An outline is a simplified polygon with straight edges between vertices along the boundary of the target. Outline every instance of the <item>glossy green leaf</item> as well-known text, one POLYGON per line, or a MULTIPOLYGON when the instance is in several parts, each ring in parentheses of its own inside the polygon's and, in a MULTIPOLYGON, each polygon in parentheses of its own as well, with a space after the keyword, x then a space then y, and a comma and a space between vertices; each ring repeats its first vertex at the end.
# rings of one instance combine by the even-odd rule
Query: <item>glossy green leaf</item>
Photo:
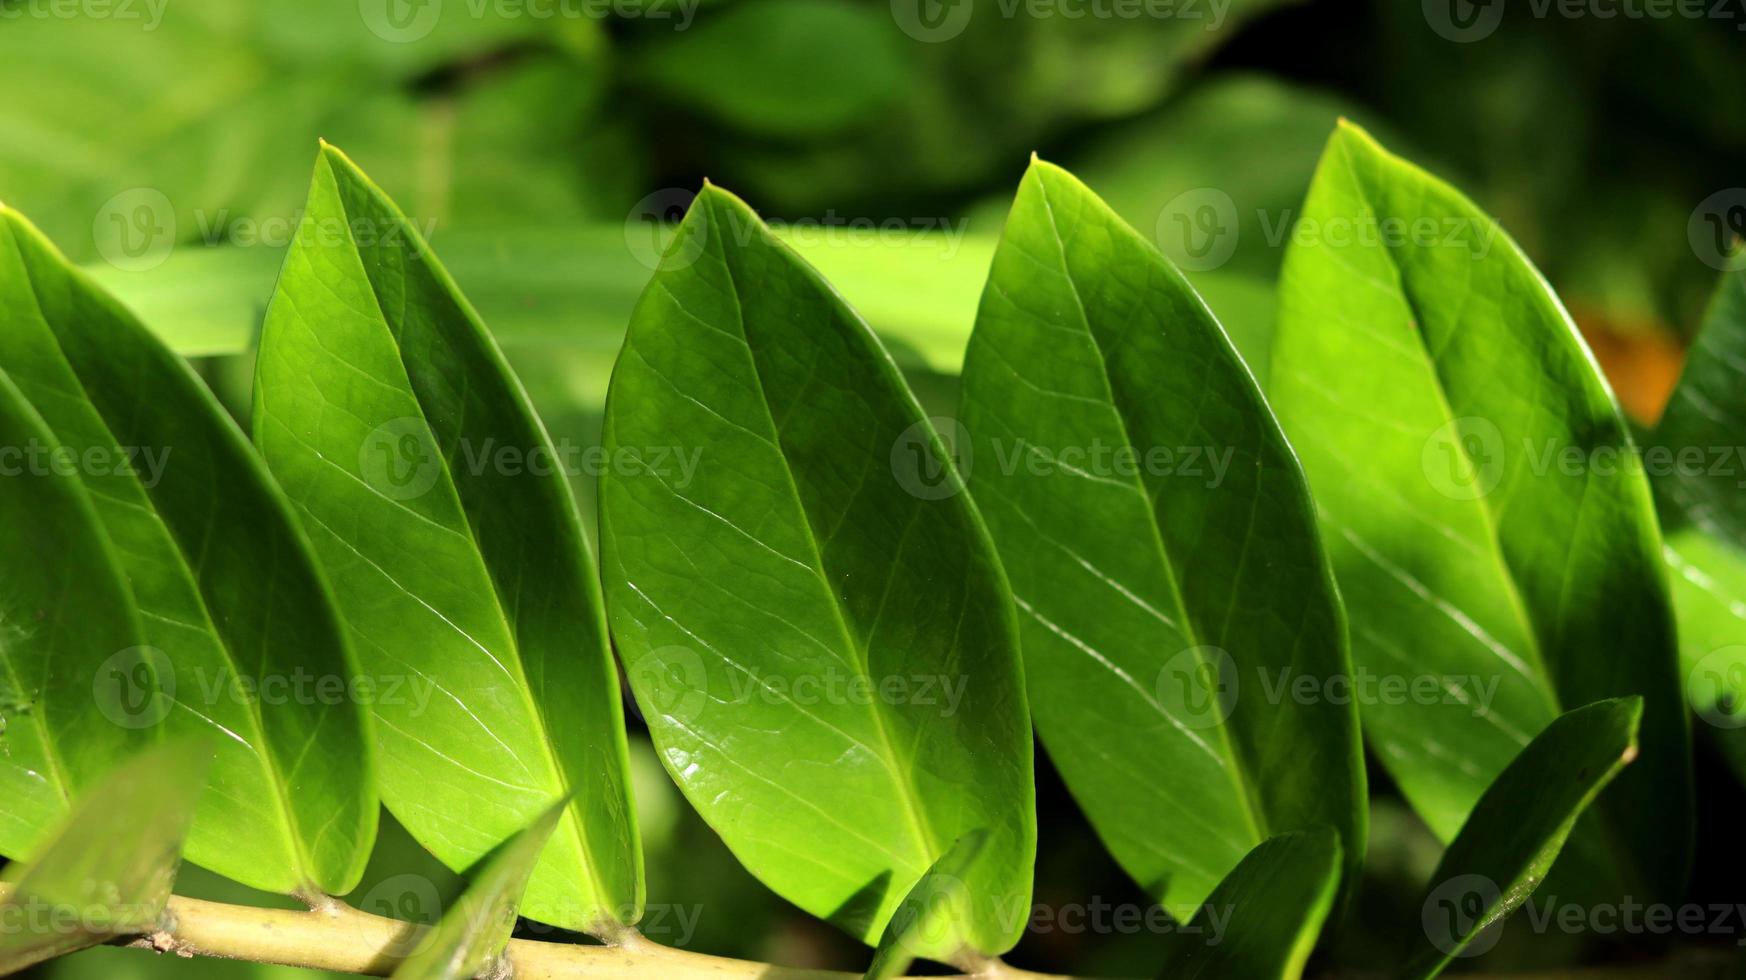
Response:
POLYGON ((744 202, 708 186, 695 201, 634 315, 608 394, 604 438, 608 455, 642 464, 608 468, 601 487, 603 565, 614 637, 664 763, 690 800, 752 872, 785 898, 872 943, 910 887, 966 832, 987 829, 987 854, 966 881, 982 911, 929 956, 944 956, 961 946, 996 955, 1016 942, 1024 922, 988 912, 1027 905, 1035 843, 1030 736, 1010 598, 986 531, 949 463, 938 465, 939 483, 919 484, 904 467, 914 452, 941 460, 940 440, 869 329, 817 273, 771 235, 744 202))
POLYGON ((1667 532, 1666 553, 1679 629, 1681 667, 1688 701, 1742 779, 1746 781, 1746 444, 1741 435, 1746 432, 1746 272, 1729 271, 1720 278, 1678 384, 1659 423, 1647 440, 1645 459, 1667 532))
POLYGON ((56 441, 79 454, 78 473, 116 550, 140 611, 143 644, 114 653, 94 694, 110 723, 217 737, 218 750, 187 848, 192 861, 264 890, 345 892, 357 881, 373 839, 378 808, 368 778, 370 758, 362 713, 343 693, 354 674, 325 583, 282 495, 245 439, 188 367, 75 268, 15 211, 0 211, 0 367, 40 414, 56 441), (141 687, 154 673, 161 691, 141 687))
POLYGON ((1548 725, 1488 787, 1442 858, 1421 903, 1421 921, 1428 944, 1405 971, 1406 976, 1422 980, 1437 976, 1454 958, 1478 955, 1495 943, 1502 920, 1529 898, 1559 855, 1578 818, 1607 783, 1638 755, 1638 729, 1645 709, 1642 698, 1630 697, 1594 703, 1567 713, 1548 725))
POLYGON ((558 802, 487 858, 457 902, 445 913, 438 925, 421 939, 418 950, 401 963, 393 975, 394 980, 463 980, 487 974, 511 938, 521 898, 542 851, 568 810, 569 800, 558 802))
POLYGON ((1038 161, 1023 179, 996 256, 966 361, 960 423, 969 442, 969 485, 988 518, 1019 607, 1030 700, 1046 748, 1100 835, 1129 873, 1170 907, 1196 906, 1248 852, 1277 833, 1317 826, 1337 827, 1354 860, 1362 853, 1364 782, 1356 707, 1323 692, 1350 672, 1340 610, 1302 473, 1251 376, 1210 312, 1175 268, 1070 174, 1038 161))
MULTIPOLYGON (((0 800, 0 854, 17 858, 32 854, 84 783, 154 737, 156 725, 118 726, 103 715, 98 694, 108 690, 107 667, 140 644, 141 628, 117 558, 82 483, 50 430, 4 372, 0 370, 0 538, 4 538, 5 588, 0 594, 0 800)), ((149 663, 142 663, 137 683, 140 694, 156 692, 158 683, 149 663)))
POLYGON ((149 932, 157 926, 172 888, 212 750, 209 739, 179 740, 138 753, 91 784, 26 863, 9 865, 1 879, 13 889, 0 903, 0 975, 120 936, 149 932))
POLYGON ((976 899, 969 892, 966 882, 984 851, 987 837, 982 831, 974 831, 958 839, 911 888, 891 917, 877 946, 873 960, 864 976, 866 980, 890 980, 904 975, 917 957, 926 955, 943 940, 951 943, 959 926, 974 912, 968 905, 976 899))
POLYGON ((1342 850, 1338 835, 1328 827, 1282 834, 1260 843, 1217 885, 1191 920, 1167 935, 1161 975, 1166 980, 1217 980, 1240 977, 1249 980, 1298 980, 1336 899, 1341 878, 1342 850))
POLYGON ((1616 405, 1562 306, 1517 246, 1455 189, 1383 149, 1358 128, 1344 123, 1332 136, 1308 196, 1282 276, 1270 395, 1310 479, 1350 622, 1355 669, 1371 678, 1360 692, 1366 734, 1403 793, 1440 838, 1451 839, 1491 780, 1564 707, 1633 693, 1644 696, 1643 764, 1621 778, 1597 808, 1591 841, 1607 840, 1612 862, 1566 862, 1613 894, 1673 900, 1681 893, 1689 858, 1691 798, 1688 728, 1675 670, 1675 642, 1658 531, 1645 478, 1616 405))
POLYGON ((386 684, 373 700, 382 798, 414 836, 453 869, 465 869, 538 816, 554 797, 575 796, 534 875, 524 903, 527 916, 576 930, 612 929, 638 919, 642 898, 641 859, 627 779, 622 711, 595 572, 563 468, 587 463, 558 454, 473 309, 399 210, 342 153, 321 148, 306 213, 268 312, 257 373, 254 429, 261 451, 299 510, 338 593, 361 662, 386 684))
POLYGON ((1688 353, 1680 380, 1650 438, 1645 457, 1661 501, 1664 518, 1670 527, 1691 526, 1735 548, 1746 549, 1746 449, 1742 446, 1746 425, 1746 271, 1730 271, 1720 277, 1697 337, 1688 353))

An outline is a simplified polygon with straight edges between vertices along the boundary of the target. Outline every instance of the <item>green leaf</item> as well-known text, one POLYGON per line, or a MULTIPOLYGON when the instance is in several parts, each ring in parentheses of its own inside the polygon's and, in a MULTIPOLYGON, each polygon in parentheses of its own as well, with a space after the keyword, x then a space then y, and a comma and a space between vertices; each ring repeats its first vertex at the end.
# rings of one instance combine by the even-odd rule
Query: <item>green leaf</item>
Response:
POLYGON ((1325 825, 1337 828, 1354 863, 1363 852, 1365 791, 1356 707, 1322 692, 1350 673, 1340 608, 1301 470, 1247 369, 1208 310, 1175 267, 1067 172, 1036 161, 1021 184, 994 263, 966 361, 960 421, 969 440, 970 488, 986 514, 1020 610, 1030 700, 1044 744, 1098 832, 1130 875, 1172 907, 1197 905, 1251 849, 1279 832, 1325 825), (1293 696, 1307 681, 1316 697, 1293 696))
POLYGON ((1496 773, 1565 707, 1635 693, 1644 697, 1643 765, 1624 776, 1598 806, 1591 841, 1607 840, 1612 862, 1566 862, 1612 894, 1675 900, 1689 861, 1691 797, 1688 724, 1675 672, 1675 643, 1659 538, 1648 487, 1618 409, 1562 306, 1517 246, 1455 189, 1383 149, 1358 128, 1344 123, 1332 136, 1308 196, 1283 273, 1269 393, 1310 479, 1349 618, 1366 734, 1406 797, 1440 838, 1451 839, 1496 773))
POLYGON ((1741 449, 1741 433, 1746 430, 1746 271, 1728 271, 1720 277, 1698 334, 1687 355, 1681 378, 1648 442, 1646 455, 1669 526, 1690 525, 1736 548, 1746 549, 1746 449, 1741 449))
POLYGON ((1678 383, 1662 417, 1649 439, 1645 457, 1668 533, 1666 553, 1678 623, 1682 673, 1688 702, 1715 737, 1738 775, 1746 781, 1746 490, 1746 446, 1741 437, 1746 425, 1746 271, 1728 271, 1720 278, 1678 383))
POLYGON ((1746 553, 1694 527, 1669 533, 1664 551, 1669 566, 1671 587, 1678 619, 1681 669, 1688 703, 1714 739, 1739 779, 1746 782, 1746 553))
POLYGON ((1530 897, 1554 863, 1581 814, 1622 768, 1637 757, 1639 726, 1645 710, 1642 698, 1630 697, 1598 702, 1566 713, 1545 728, 1488 787, 1438 865, 1421 905, 1421 919, 1429 945, 1407 968, 1405 975, 1422 980, 1437 976, 1454 958, 1480 955, 1496 942, 1501 921, 1530 897))
POLYGON ((1255 980, 1298 980, 1337 897, 1343 854, 1338 835, 1327 827, 1278 835, 1259 844, 1214 888, 1201 909, 1185 926, 1167 934, 1162 975, 1169 980, 1240 977, 1255 980))
POLYGON ((641 858, 626 771, 626 747, 617 676, 609 654, 597 576, 562 467, 581 463, 557 453, 479 318, 406 218, 345 156, 325 145, 318 156, 307 209, 269 309, 258 366, 254 426, 260 450, 296 505, 337 591, 360 658, 373 674, 405 683, 374 698, 382 798, 416 838, 453 869, 467 868, 539 815, 552 799, 574 793, 572 804, 533 876, 525 901, 526 915, 570 929, 613 931, 641 915, 641 858))
POLYGON ((14 887, 0 903, 0 920, 8 924, 0 933, 0 976, 117 937, 155 930, 170 894, 213 746, 207 739, 177 740, 133 756, 92 784, 28 862, 8 866, 0 879, 14 887))
POLYGON ((974 831, 959 838, 912 887, 894 912, 877 946, 872 962, 863 980, 890 980, 904 975, 918 956, 924 956, 941 940, 952 941, 959 926, 972 912, 966 904, 975 900, 968 892, 966 880, 984 851, 987 835, 981 831, 974 831))
POLYGON ((966 881, 979 909, 959 939, 929 951, 943 957, 962 945, 987 956, 1010 949, 1025 923, 990 911, 1027 906, 1035 841, 1031 747, 1012 605, 986 530, 948 463, 933 485, 917 484, 899 466, 913 451, 941 459, 942 444, 870 330, 819 275, 774 238, 743 202, 708 185, 693 204, 637 310, 613 377, 603 434, 609 458, 641 462, 607 469, 601 487, 603 561, 613 634, 667 770, 748 869, 788 900, 872 943, 907 890, 967 831, 987 829, 987 856, 966 881))
POLYGON ((735 127, 761 134, 809 141, 867 119, 900 94, 908 64, 901 35, 886 11, 839 0, 746 0, 705 10, 697 25, 631 52, 628 72, 636 82, 685 105, 694 106, 735 127), (760 57, 746 57, 754 49, 760 57))
MULTIPOLYGON (((0 592, 0 800, 0 854, 21 857, 33 852, 83 784, 156 736, 156 725, 116 725, 101 713, 102 696, 110 690, 109 666, 133 660, 126 652, 140 647, 141 628, 117 557, 67 453, 4 371, 0 371, 0 537, 6 541, 5 589, 0 592)), ((139 677, 121 679, 135 683, 140 696, 153 697, 158 685, 149 663, 141 663, 139 677)))
POLYGON ((282 496, 244 437, 192 372, 116 302, 74 268, 21 215, 5 209, 0 218, 0 366, 39 413, 57 442, 80 454, 79 474, 122 564, 141 614, 142 642, 105 662, 98 706, 114 724, 217 737, 217 753, 188 846, 190 859, 253 887, 280 892, 315 890, 343 894, 358 880, 373 840, 378 809, 369 779, 370 758, 362 713, 344 693, 355 672, 326 586, 282 496), (155 674, 162 691, 142 690, 137 680, 155 674))
POLYGON ((568 799, 552 806, 490 856, 453 907, 445 913, 439 924, 421 939, 417 952, 403 961, 393 974, 394 980, 460 980, 490 974, 488 969, 504 950, 513 932, 520 900, 536 864, 551 835, 570 807, 568 799))

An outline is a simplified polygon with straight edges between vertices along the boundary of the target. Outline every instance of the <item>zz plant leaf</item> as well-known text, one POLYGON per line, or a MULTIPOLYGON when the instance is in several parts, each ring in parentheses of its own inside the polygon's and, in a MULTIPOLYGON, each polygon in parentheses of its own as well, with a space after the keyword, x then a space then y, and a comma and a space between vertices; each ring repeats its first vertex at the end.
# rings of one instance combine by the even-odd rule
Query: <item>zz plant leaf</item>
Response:
POLYGON ((568 800, 558 802, 487 858, 461 897, 420 944, 418 950, 395 970, 392 980, 464 980, 483 975, 496 975, 491 969, 507 945, 515 925, 517 910, 530 876, 551 835, 568 810, 568 800))
MULTIPOLYGON (((108 771, 128 750, 142 747, 158 733, 155 725, 116 725, 103 716, 98 693, 108 693, 106 673, 116 656, 139 647, 141 628, 115 552, 103 530, 90 497, 76 474, 51 465, 36 473, 19 472, 0 478, 0 529, 10 561, 0 595, 0 800, 0 854, 21 857, 34 853, 43 835, 58 821, 76 792, 96 774, 108 771)), ((4 372, 0 370, 0 446, 21 455, 37 446, 42 459, 66 458, 49 429, 4 372)), ((141 696, 156 697, 160 690, 150 662, 141 661, 139 678, 126 678, 141 696)))
POLYGON ((1328 827, 1286 833, 1266 840, 1248 853, 1211 893, 1186 927, 1168 934, 1161 976, 1169 980, 1213 980, 1240 977, 1250 980, 1299 980, 1338 895, 1342 863, 1340 837, 1328 827))
POLYGON ((1279 832, 1321 826, 1337 828, 1354 863, 1363 852, 1365 790, 1356 710, 1349 699, 1270 697, 1311 678, 1317 691, 1350 672, 1341 613, 1302 472, 1249 372, 1205 305, 1175 268, 1072 175, 1047 163, 1033 161, 1006 222, 966 358, 960 419, 971 445, 970 486, 992 529, 1019 608, 1031 703, 1044 744, 1099 833, 1126 870, 1171 907, 1194 907, 1255 847, 1279 832))
POLYGON ((924 954, 942 938, 950 941, 958 930, 958 924, 975 912, 965 906, 975 898, 968 894, 965 881, 983 854, 987 835, 980 831, 974 831, 958 839, 912 887, 889 920, 863 980, 891 980, 904 975, 919 954, 924 954))
POLYGON ((1010 595, 986 531, 929 422, 866 324, 739 199, 707 185, 690 209, 634 314, 609 392, 603 435, 608 458, 642 461, 607 469, 601 491, 603 565, 614 636, 662 760, 689 799, 748 868, 783 897, 873 943, 904 895, 962 834, 985 828, 987 853, 965 880, 976 914, 926 952, 929 958, 948 958, 959 948, 994 956, 1016 943, 1025 916, 996 914, 1027 907, 1035 843, 1031 743, 1010 595), (906 465, 916 452, 939 466, 940 482, 918 481, 906 465), (670 464, 676 451, 697 453, 689 474, 670 464))
POLYGON ((373 699, 383 800, 416 838, 453 869, 464 869, 529 824, 557 797, 574 796, 533 875, 524 903, 527 916, 561 926, 611 935, 640 917, 643 885, 617 676, 610 658, 598 580, 559 456, 479 318, 406 217, 340 152, 324 144, 319 153, 306 210, 268 310, 257 371, 254 429, 260 450, 292 498, 334 583, 360 658, 380 684, 373 699))
POLYGON ((1746 314, 1746 272, 1730 271, 1721 276, 1675 389, 1645 451, 1667 535, 1666 552, 1678 622, 1682 672, 1689 704, 1714 734, 1737 775, 1746 780, 1746 493, 1741 492, 1746 470, 1746 314))
POLYGON ((1409 979, 1431 980, 1455 957, 1477 955, 1496 942, 1495 928, 1534 893, 1559 855, 1578 818, 1607 783, 1638 755, 1637 735, 1644 708, 1642 698, 1630 697, 1599 702, 1571 711, 1548 725, 1507 767, 1487 789, 1437 866, 1421 905, 1422 924, 1429 944, 1404 972, 1409 979))
MULTIPOLYGON (((326 585, 284 498, 245 438, 192 371, 111 297, 97 288, 15 211, 0 210, 0 367, 40 416, 53 439, 80 461, 75 467, 121 564, 139 612, 142 645, 119 649, 105 662, 98 697, 110 723, 216 738, 218 748, 187 847, 191 860, 245 884, 270 891, 346 893, 358 882, 375 835, 377 812, 364 719, 355 704, 297 694, 351 678, 349 651, 326 585)), ((97 564, 88 573, 98 589, 105 570, 97 564)))
POLYGON ((1617 407, 1562 306, 1517 246, 1456 190, 1380 147, 1360 129, 1343 123, 1327 144, 1283 268, 1270 396, 1309 475, 1350 621, 1355 667, 1384 682, 1400 677, 1425 695, 1365 698, 1364 730, 1406 797, 1440 837, 1451 838, 1495 775, 1565 707, 1633 693, 1643 695, 1642 764, 1621 777, 1597 805, 1589 840, 1611 842, 1588 879, 1609 892, 1674 900, 1682 891, 1690 850, 1691 785, 1687 720, 1675 673, 1675 639, 1650 493, 1617 407))
POLYGON ((0 934, 0 976, 42 961, 119 937, 156 930, 174 881, 212 750, 210 739, 174 740, 129 758, 94 782, 25 862, 8 866, 3 879, 11 888, 0 901, 0 920, 8 925, 0 934))

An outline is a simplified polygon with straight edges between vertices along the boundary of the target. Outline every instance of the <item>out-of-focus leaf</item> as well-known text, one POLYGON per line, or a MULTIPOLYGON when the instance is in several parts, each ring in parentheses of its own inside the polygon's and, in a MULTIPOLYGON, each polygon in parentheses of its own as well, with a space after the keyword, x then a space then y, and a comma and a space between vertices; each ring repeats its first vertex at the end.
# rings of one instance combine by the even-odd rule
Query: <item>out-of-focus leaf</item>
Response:
POLYGON ((394 971, 394 980, 462 980, 486 974, 509 941, 515 925, 517 910, 530 876, 551 835, 568 810, 568 800, 558 802, 487 858, 467 889, 432 932, 422 938, 420 948, 394 971))
POLYGON ((814 139, 867 118, 899 95, 907 65, 905 39, 883 7, 836 0, 744 0, 703 10, 694 26, 634 51, 630 77, 669 98, 697 108, 735 126, 758 134, 795 139, 814 139))
POLYGON ((1682 892, 1689 857, 1691 793, 1688 726, 1678 686, 1672 617, 1649 489, 1614 401, 1556 297, 1512 241, 1455 189, 1386 151, 1358 128, 1343 124, 1332 137, 1311 189, 1282 277, 1270 396, 1309 475, 1350 620, 1356 667, 1408 694, 1388 698, 1380 687, 1363 704, 1365 732, 1405 795, 1441 838, 1453 837, 1487 784, 1563 707, 1634 693, 1644 697, 1643 764, 1619 779, 1577 835, 1598 853, 1565 864, 1611 895, 1674 897, 1682 892))
POLYGON ((79 795, 64 820, 27 862, 8 866, 1 879, 13 887, 0 904, 0 919, 8 924, 0 933, 0 975, 120 936, 144 933, 156 928, 170 893, 212 749, 206 740, 178 740, 130 757, 79 795))
POLYGON ((1746 553, 1703 531, 1690 527, 1668 532, 1665 550, 1678 625, 1682 674, 1689 705, 1704 724, 1698 727, 1714 737, 1738 777, 1746 782, 1746 553))
POLYGON ((614 634, 639 704, 670 774, 747 867, 784 897, 870 942, 877 939, 904 894, 962 834, 985 828, 988 854, 966 881, 978 913, 928 950, 929 957, 1002 953, 1016 941, 1024 922, 990 913, 1027 902, 1035 843, 1031 747, 1012 607, 992 546, 935 432, 869 329, 817 273, 768 233, 744 202, 708 186, 696 200, 635 312, 609 393, 604 438, 608 458, 641 458, 645 466, 608 468, 601 486, 603 564, 614 634), (917 453, 940 483, 925 486, 905 476, 917 453))
POLYGON ((1171 908, 1198 905, 1248 852, 1276 833, 1319 826, 1335 827, 1355 860, 1363 851, 1365 794, 1357 709, 1348 699, 1272 696, 1310 680, 1318 688, 1351 673, 1337 595, 1302 472, 1252 378, 1216 321, 1177 269, 1069 173, 1036 161, 1020 185, 984 295, 964 372, 959 438, 969 441, 969 484, 989 522, 1019 606, 1030 700, 1045 746, 1095 827, 1127 872, 1171 908))
POLYGON ((1647 455, 1666 522, 1673 526, 1689 525, 1735 547, 1746 549, 1746 425, 1746 272, 1725 272, 1719 280, 1699 332, 1689 351, 1681 377, 1653 433, 1646 439, 1654 455, 1647 455))
POLYGON ((140 643, 140 625, 117 557, 70 457, 4 371, 0 371, 0 533, 5 540, 5 589, 0 591, 0 800, 0 854, 20 859, 32 853, 85 783, 155 736, 156 725, 132 727, 113 723, 100 712, 100 700, 114 682, 138 684, 137 692, 150 698, 158 685, 150 664, 140 664, 141 676, 110 679, 105 668, 140 643))
POLYGON ((923 956, 941 940, 951 941, 959 923, 972 913, 967 904, 976 899, 968 891, 966 880, 984 849, 986 833, 974 831, 958 839, 913 886, 893 914, 877 946, 873 960, 864 976, 866 980, 890 980, 904 975, 918 956, 923 956))
POLYGON ((1056 16, 1035 16, 1013 0, 894 0, 887 7, 901 32, 909 67, 903 72, 901 89, 881 113, 830 139, 760 140, 725 132, 711 146, 719 170, 709 175, 747 185, 777 213, 818 213, 857 201, 875 201, 974 190, 1012 171, 1016 160, 1075 124, 1120 118, 1144 111, 1171 93, 1196 63, 1236 37, 1249 21, 1282 4, 1281 0, 1240 0, 1227 4, 1176 4, 1166 16, 1074 16, 1063 6, 1056 16))
POLYGON ((327 146, 319 153, 305 217, 269 308, 258 365, 254 428, 262 453, 296 505, 334 583, 360 658, 375 673, 407 682, 401 696, 373 698, 381 760, 377 777, 385 802, 414 836, 457 871, 471 865, 568 792, 575 796, 529 888, 524 907, 530 917, 576 930, 611 930, 638 919, 642 898, 640 850, 626 773, 625 739, 617 676, 610 659, 597 575, 562 468, 575 462, 558 455, 480 319, 404 215, 343 154, 327 146))
POLYGON ((1637 756, 1638 729, 1645 708, 1641 698, 1629 697, 1594 703, 1562 715, 1535 737, 1486 790, 1440 862, 1420 906, 1428 947, 1405 969, 1405 976, 1422 980, 1437 976, 1454 957, 1477 955, 1496 935, 1487 933, 1524 902, 1545 877, 1584 810, 1623 767, 1637 756))
POLYGON ((190 859, 264 891, 345 893, 361 874, 375 831, 377 804, 369 780, 370 756, 361 709, 344 693, 355 677, 331 598, 283 496, 246 440, 187 366, 65 259, 20 214, 0 209, 0 367, 37 411, 57 442, 80 454, 78 473, 117 552, 141 614, 141 645, 116 652, 103 666, 97 705, 111 724, 217 736, 217 753, 188 846, 190 859), (158 689, 140 686, 155 677, 158 689))
POLYGON ((1267 839, 1250 851, 1207 897, 1200 911, 1181 929, 1168 933, 1160 976, 1172 980, 1220 980, 1240 977, 1246 980, 1298 980, 1339 892, 1343 853, 1338 834, 1327 827, 1286 833, 1267 839))
MULTIPOLYGON (((28 211, 77 260, 104 259, 125 270, 150 269, 176 244, 254 234, 268 221, 292 227, 305 180, 306 147, 322 136, 370 146, 402 162, 395 174, 424 217, 491 220, 526 207, 522 221, 567 215, 563 203, 590 192, 580 169, 622 193, 625 154, 582 168, 584 140, 578 135, 603 89, 600 74, 556 58, 473 70, 456 91, 408 94, 410 81, 447 63, 549 35, 548 21, 505 6, 396 0, 268 0, 259 3, 153 2, 114 5, 108 16, 81 16, 75 30, 60 16, 8 16, 0 40, 0 83, 13 92, 48 87, 53 97, 8 100, 0 109, 0 198, 28 211), (536 96, 537 113, 505 114, 505 101, 536 96), (510 176, 506 161, 513 158, 521 169, 510 176)), ((569 17, 567 27, 597 32, 596 22, 569 17)))
POLYGON ((1666 552, 1678 620, 1682 671, 1689 703, 1718 740, 1737 773, 1746 781, 1746 271, 1730 271, 1721 276, 1677 386, 1657 427, 1649 437, 1644 459, 1656 489, 1664 525, 1669 528, 1666 552))

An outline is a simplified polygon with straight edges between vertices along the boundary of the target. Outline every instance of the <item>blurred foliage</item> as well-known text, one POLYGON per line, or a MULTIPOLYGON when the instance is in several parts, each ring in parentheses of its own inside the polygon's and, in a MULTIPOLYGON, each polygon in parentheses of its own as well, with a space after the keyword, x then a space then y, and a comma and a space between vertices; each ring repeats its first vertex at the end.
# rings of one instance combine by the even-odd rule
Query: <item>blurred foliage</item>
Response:
MULTIPOLYGON (((252 333, 304 194, 318 137, 345 148, 422 225, 497 332, 556 437, 588 445, 598 439, 600 399, 624 317, 649 271, 623 223, 668 216, 706 176, 738 192, 772 218, 823 225, 887 221, 900 232, 808 253, 878 325, 903 320, 914 343, 897 351, 930 409, 955 403, 953 371, 1005 204, 1032 151, 1071 168, 1190 272, 1256 372, 1265 378, 1274 278, 1314 163, 1337 115, 1349 115, 1468 191, 1520 241, 1573 309, 1638 415, 1652 415, 1715 276, 1687 234, 1699 202, 1746 181, 1746 65, 1739 19, 1561 17, 1510 3, 1489 35, 1462 44, 1437 33, 1423 4, 1398 0, 1202 0, 1161 18, 1064 17, 1065 5, 1017 0, 407 0, 172 0, 132 5, 136 16, 49 16, 47 3, 0 1, 0 195, 128 295, 154 325, 172 322, 194 353, 230 351, 252 333)), ((632 744, 648 850, 650 903, 670 908, 660 941, 679 942, 683 909, 689 946, 716 953, 860 969, 866 953, 757 885, 675 793, 640 732, 632 744)), ((1374 776, 1377 799, 1360 919, 1334 946, 1333 960, 1359 967, 1387 961, 1385 934, 1410 907, 1438 852, 1425 830, 1374 776)), ((1038 903, 1145 902, 1118 871, 1045 766, 1038 903)), ((357 903, 429 920, 460 883, 390 822, 357 903)), ((1036 928, 1013 957, 1028 968, 1147 973, 1159 937, 1073 932, 1036 928)), ((44 970, 55 977, 289 977, 302 972, 98 949, 44 970)), ((203 360, 200 369, 240 417, 248 411, 248 357, 203 360)), ((1732 785, 1703 783, 1706 847, 1734 832, 1722 814, 1746 804, 1732 785)), ((190 868, 178 889, 201 897, 280 904, 190 868)), ((1509 937, 1480 965, 1498 969, 1545 959, 1509 937)), ((1701 866, 1694 898, 1726 899, 1731 875, 1701 866)))

